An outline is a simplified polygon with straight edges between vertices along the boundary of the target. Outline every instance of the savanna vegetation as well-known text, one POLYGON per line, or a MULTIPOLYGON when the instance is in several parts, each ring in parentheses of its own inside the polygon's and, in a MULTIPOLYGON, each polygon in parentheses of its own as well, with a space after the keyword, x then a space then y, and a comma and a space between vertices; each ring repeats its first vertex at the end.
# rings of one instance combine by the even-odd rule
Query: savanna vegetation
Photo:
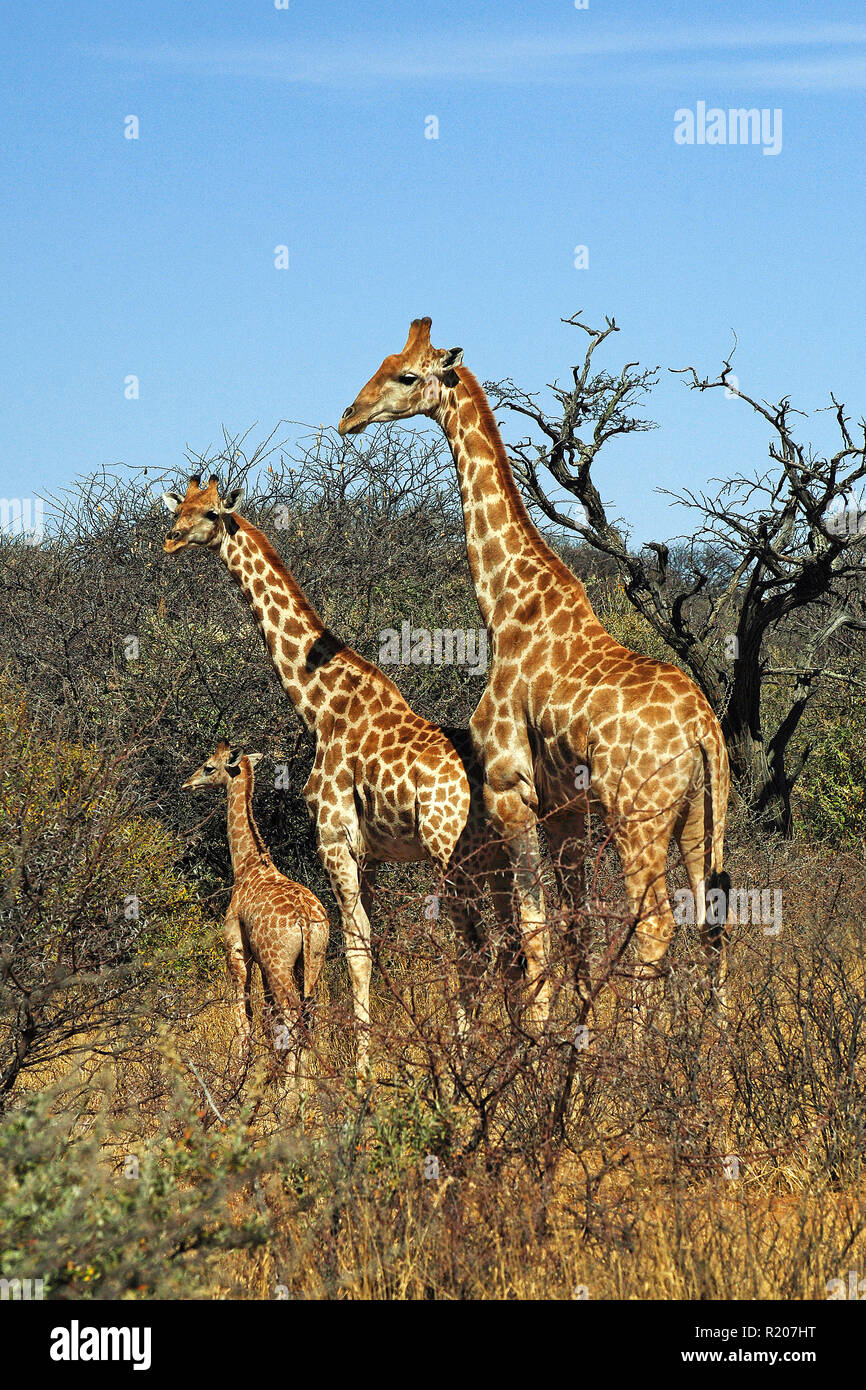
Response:
MULTIPOLYGON (((551 531, 611 633, 632 648, 697 670, 723 719, 739 689, 733 664, 724 680, 724 636, 741 632, 758 686, 761 728, 779 736, 768 760, 743 742, 725 864, 740 889, 781 895, 782 917, 731 924, 731 1026, 721 1032, 708 1009, 700 944, 687 925, 675 940, 667 1000, 640 1049, 631 1038, 629 923, 615 858, 597 824, 587 845, 597 1005, 590 1032, 578 1030, 554 920, 554 1025, 542 1039, 528 1037, 490 954, 479 1021, 461 1058, 454 1014, 455 945, 446 919, 431 912, 432 872, 387 866, 374 900, 373 1081, 354 1080, 351 1002, 339 935, 334 930, 304 1088, 287 1084, 259 1018, 252 1061, 237 1067, 219 931, 231 884, 222 801, 181 795, 180 784, 219 740, 267 755, 257 774, 256 819, 280 869, 314 890, 338 921, 301 797, 313 750, 281 692, 246 606, 212 555, 164 556, 163 478, 105 469, 52 499, 44 538, 2 537, 0 561, 0 1276, 43 1279, 50 1298, 826 1298, 829 1280, 866 1273, 866 988, 866 782, 862 540, 849 530, 818 577, 806 554, 821 534, 816 459, 796 451, 787 413, 769 420, 780 458, 766 522, 720 535, 722 502, 690 544, 637 552, 595 507, 575 430, 584 421, 599 448, 608 424, 634 422, 615 377, 588 371, 559 400, 565 417, 540 416, 555 458, 514 442, 523 482, 539 519, 557 520, 555 481, 589 504, 586 527, 551 531), (796 599, 765 622, 765 604, 793 591, 796 599)), ((356 444, 325 430, 290 449, 226 436, 218 455, 188 463, 247 490, 241 510, 264 528, 332 630, 375 661, 385 628, 477 628, 451 463, 433 437, 389 427, 356 444)), ((445 725, 465 725, 484 686, 464 665, 405 665, 390 671, 415 709, 445 725)), ((536 410, 507 383, 499 400, 536 410)), ((672 884, 687 882, 672 859, 672 884)))

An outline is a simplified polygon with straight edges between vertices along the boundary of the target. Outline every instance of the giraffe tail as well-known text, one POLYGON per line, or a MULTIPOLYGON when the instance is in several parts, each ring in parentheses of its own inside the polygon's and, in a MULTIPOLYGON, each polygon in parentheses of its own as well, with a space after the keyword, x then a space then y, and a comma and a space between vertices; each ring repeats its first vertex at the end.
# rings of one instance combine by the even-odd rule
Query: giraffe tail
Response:
POLYGON ((726 925, 731 881, 729 874, 723 870, 724 838, 730 777, 727 753, 723 738, 719 731, 717 738, 701 740, 705 796, 705 833, 708 844, 708 860, 705 891, 706 898, 705 919, 712 935, 721 935, 726 925))

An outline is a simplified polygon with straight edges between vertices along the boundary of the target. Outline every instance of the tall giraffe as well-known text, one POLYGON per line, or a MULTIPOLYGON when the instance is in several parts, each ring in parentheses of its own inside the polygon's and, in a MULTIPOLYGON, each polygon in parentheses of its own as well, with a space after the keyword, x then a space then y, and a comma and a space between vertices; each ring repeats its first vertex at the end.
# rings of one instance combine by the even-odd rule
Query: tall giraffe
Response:
POLYGON ((486 822, 480 773, 472 761, 470 741, 458 731, 446 731, 414 713, 393 682, 382 671, 340 641, 326 627, 265 535, 236 511, 240 488, 221 499, 216 475, 204 487, 198 475, 191 477, 185 496, 169 491, 162 498, 175 519, 163 547, 171 554, 192 543, 215 552, 249 604, 286 695, 315 743, 315 762, 303 794, 316 830, 318 852, 340 910, 358 1034, 357 1067, 360 1076, 369 1069, 370 907, 377 863, 430 860, 444 876, 446 908, 463 939, 457 1005, 463 1029, 476 1006, 481 937, 477 899, 480 884, 488 882, 498 920, 507 926, 507 860, 486 822))
MULTIPOLYGON (((707 958, 714 1003, 723 1010, 726 969, 724 923, 728 876, 721 870, 730 767, 720 726, 706 698, 679 668, 631 652, 609 634, 595 616, 583 586, 545 542, 531 520, 516 485, 493 413, 478 380, 462 365, 462 349, 437 350, 430 345, 430 318, 413 320, 403 352, 388 357, 343 414, 340 433, 358 433, 370 423, 425 415, 437 421, 447 438, 457 470, 465 524, 468 558, 480 610, 493 638, 487 688, 469 725, 484 770, 486 803, 492 824, 508 845, 518 893, 524 941, 541 943, 529 959, 543 1015, 549 1000, 543 968, 545 910, 539 877, 538 818, 542 817, 571 920, 582 894, 583 778, 592 802, 601 806, 619 852, 635 928, 641 994, 665 974, 665 955, 675 927, 664 878, 669 841, 676 837, 687 870, 707 958)), ((582 1018, 592 1002, 584 927, 572 942, 582 1018)))
POLYGON ((303 1046, 310 1032, 312 994, 324 963, 329 936, 329 921, 323 905, 307 887, 290 880, 275 867, 253 816, 254 768, 262 755, 234 753, 223 740, 204 764, 183 783, 183 790, 227 788, 227 830, 234 882, 224 930, 228 971, 234 988, 236 1028, 243 1053, 249 1045, 252 1015, 250 989, 253 962, 260 967, 277 1052, 294 1061, 295 1074, 299 1071, 303 1046))

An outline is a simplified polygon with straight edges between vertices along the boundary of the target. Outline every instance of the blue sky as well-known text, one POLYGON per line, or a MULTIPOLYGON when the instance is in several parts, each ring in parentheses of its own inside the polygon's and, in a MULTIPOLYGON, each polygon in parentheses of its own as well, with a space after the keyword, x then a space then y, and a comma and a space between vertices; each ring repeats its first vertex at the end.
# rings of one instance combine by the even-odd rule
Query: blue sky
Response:
MULTIPOLYGON (((745 390, 816 410, 834 389, 857 416, 866 409, 863 149, 866 25, 862 3, 639 3, 635 0, 544 1, 440 0, 436 5, 294 1, 279 11, 271 0, 5 1, 0 19, 5 59, 0 170, 3 188, 0 377, 0 494, 19 497, 56 487, 105 462, 180 468, 186 445, 198 450, 257 421, 263 434, 281 419, 331 425, 386 353, 401 348, 410 318, 430 313, 435 344, 463 344, 466 362, 481 379, 511 376, 529 390, 567 372, 584 337, 558 320, 580 308, 591 323, 613 314, 623 330, 606 347, 603 364, 694 365, 714 374, 737 331, 736 371, 745 390), (674 112, 702 101, 709 107, 781 108, 783 143, 776 157, 755 146, 682 146, 674 142, 674 112), (124 381, 132 373, 140 380, 139 400, 124 399, 124 381), (274 247, 289 246, 289 270, 274 268, 274 247), (123 138, 127 115, 140 119, 139 140, 123 138), (589 269, 574 269, 577 244, 589 247, 589 269), (439 139, 424 138, 429 115, 439 118, 439 139)), ((740 401, 695 394, 666 373, 649 409, 662 428, 621 443, 599 460, 598 486, 639 537, 675 535, 687 522, 654 489, 702 486, 709 477, 763 464, 767 435, 740 401)), ((826 416, 810 425, 819 443, 830 439, 826 416)))

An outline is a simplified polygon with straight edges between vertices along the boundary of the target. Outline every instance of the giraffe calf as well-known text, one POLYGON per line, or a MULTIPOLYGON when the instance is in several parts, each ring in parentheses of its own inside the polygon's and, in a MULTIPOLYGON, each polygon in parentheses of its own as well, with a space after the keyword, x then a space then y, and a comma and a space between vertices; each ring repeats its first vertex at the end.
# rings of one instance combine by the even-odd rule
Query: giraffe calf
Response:
POLYGON ((312 994, 324 962, 329 936, 329 919, 320 901, 308 888, 287 878, 275 867, 253 817, 254 767, 262 754, 232 753, 228 744, 222 741, 207 761, 182 785, 184 790, 227 788, 227 829, 235 884, 224 924, 228 972, 234 988, 234 1010, 237 1031, 243 1055, 250 1049, 252 1015, 250 989, 253 962, 260 967, 276 1053, 285 1060, 290 1075, 297 1075, 303 1047, 310 1037, 312 994))

